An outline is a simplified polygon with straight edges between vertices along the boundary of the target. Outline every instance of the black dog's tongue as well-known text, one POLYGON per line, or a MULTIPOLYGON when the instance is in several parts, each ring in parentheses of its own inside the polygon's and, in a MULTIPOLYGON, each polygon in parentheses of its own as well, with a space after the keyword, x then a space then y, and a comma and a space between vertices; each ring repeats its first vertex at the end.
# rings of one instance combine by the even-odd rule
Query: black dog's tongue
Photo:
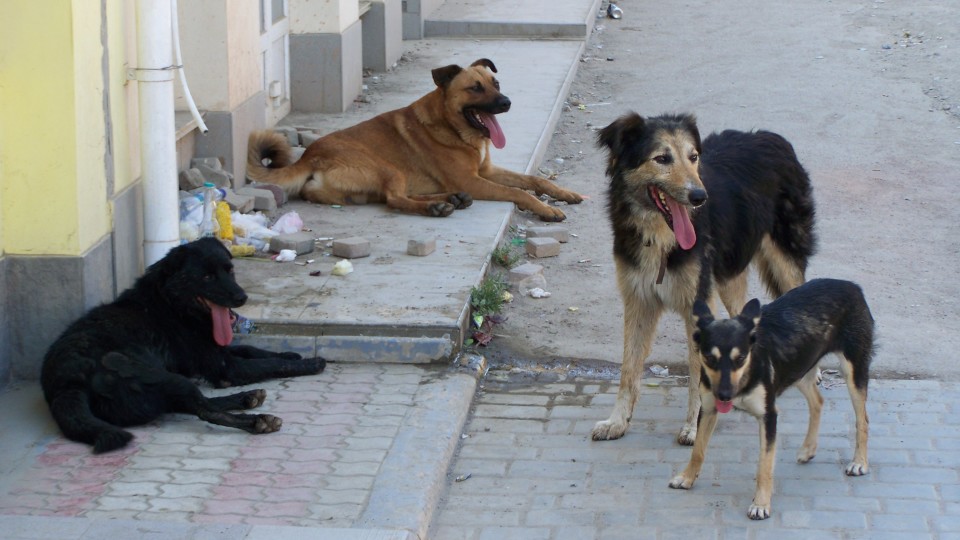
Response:
POLYGON ((212 303, 208 303, 211 312, 213 336, 216 343, 221 346, 228 346, 232 341, 233 337, 232 320, 232 316, 229 309, 212 303))

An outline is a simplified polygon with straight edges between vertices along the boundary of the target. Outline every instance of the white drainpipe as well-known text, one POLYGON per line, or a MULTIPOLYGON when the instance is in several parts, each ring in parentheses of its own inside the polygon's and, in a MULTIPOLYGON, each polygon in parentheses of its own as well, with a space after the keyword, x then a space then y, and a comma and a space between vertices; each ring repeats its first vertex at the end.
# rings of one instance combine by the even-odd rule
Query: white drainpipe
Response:
POLYGON ((170 0, 137 0, 138 66, 135 71, 139 86, 141 167, 143 183, 144 225, 144 258, 147 265, 157 262, 171 249, 179 244, 179 223, 178 176, 176 163, 173 79, 176 67, 173 63, 172 32, 172 13, 170 0))

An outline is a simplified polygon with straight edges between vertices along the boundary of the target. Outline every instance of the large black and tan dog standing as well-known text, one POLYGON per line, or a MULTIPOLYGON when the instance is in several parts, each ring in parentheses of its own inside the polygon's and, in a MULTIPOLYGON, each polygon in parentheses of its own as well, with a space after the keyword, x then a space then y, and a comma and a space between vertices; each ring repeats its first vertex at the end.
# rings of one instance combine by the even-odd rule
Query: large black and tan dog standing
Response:
POLYGON ((776 133, 725 131, 702 140, 693 115, 669 115, 645 118, 631 112, 599 131, 598 141, 609 153, 607 173, 610 178, 608 208, 613 230, 616 273, 624 307, 624 350, 619 390, 611 417, 596 424, 591 434, 594 440, 620 439, 628 427, 638 395, 645 358, 649 355, 658 320, 666 308, 679 313, 686 322, 690 379, 687 417, 677 439, 688 446, 695 441, 699 396, 700 362, 692 335, 695 329, 691 316, 694 301, 700 299, 712 304, 715 288, 729 313, 736 315, 746 298, 748 264, 755 263, 769 292, 774 298, 803 283, 808 260, 815 250, 814 211, 810 182, 790 143, 776 133))
POLYGON ((304 358, 293 352, 276 353, 248 346, 229 346, 233 337, 231 308, 241 307, 248 297, 235 281, 230 252, 216 239, 206 238, 172 249, 164 258, 149 267, 141 278, 113 302, 95 308, 69 326, 47 351, 41 371, 41 385, 53 418, 68 439, 92 445, 95 454, 123 448, 134 436, 122 427, 146 424, 167 413, 190 413, 210 423, 241 429, 253 433, 276 432, 281 426, 281 418, 266 414, 236 414, 228 411, 259 407, 267 395, 261 388, 213 398, 204 397, 191 377, 200 377, 219 388, 245 385, 273 378, 314 374, 323 371, 326 361, 321 358, 304 358))
POLYGON ((848 476, 861 476, 868 472, 867 442, 868 422, 866 403, 870 363, 872 358, 874 321, 860 287, 852 282, 832 279, 815 279, 794 289, 762 308, 756 298, 745 305, 739 315, 728 320, 715 320, 707 304, 699 300, 694 304, 693 315, 697 330, 693 337, 701 352, 703 368, 699 382, 701 401, 698 434, 686 469, 670 481, 670 487, 690 489, 699 475, 710 439, 718 420, 718 413, 727 413, 735 406, 758 418, 761 444, 754 497, 747 514, 752 520, 770 517, 778 415, 775 399, 789 387, 795 385, 806 399, 809 411, 808 431, 796 457, 799 463, 808 463, 816 454, 823 399, 817 387, 819 360, 829 353, 836 353, 852 402, 856 419, 856 445, 853 459, 844 470, 848 476))
POLYGON ((386 202, 387 206, 403 212, 438 217, 449 216, 454 210, 469 207, 473 199, 514 202, 521 210, 531 211, 545 221, 560 221, 566 218, 560 209, 546 204, 527 191, 571 203, 581 203, 582 197, 545 179, 509 171, 491 164, 490 144, 501 149, 505 144, 505 137, 495 115, 508 111, 512 102, 501 93, 493 61, 480 59, 466 68, 451 64, 431 71, 437 88, 408 106, 387 112, 351 127, 328 134, 311 144, 299 160, 292 164, 291 150, 284 136, 272 131, 251 132, 248 148, 247 176, 254 180, 280 185, 289 193, 310 201, 325 204, 343 204, 368 201, 386 202))

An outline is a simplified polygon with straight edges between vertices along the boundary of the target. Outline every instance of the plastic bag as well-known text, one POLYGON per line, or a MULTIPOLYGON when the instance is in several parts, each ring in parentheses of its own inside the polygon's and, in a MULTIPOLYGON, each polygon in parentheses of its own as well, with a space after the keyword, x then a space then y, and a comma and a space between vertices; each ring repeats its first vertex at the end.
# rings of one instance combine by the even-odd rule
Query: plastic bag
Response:
POLYGON ((280 234, 287 234, 299 232, 303 227, 303 222, 297 211, 291 211, 282 215, 270 228, 272 230, 280 234))

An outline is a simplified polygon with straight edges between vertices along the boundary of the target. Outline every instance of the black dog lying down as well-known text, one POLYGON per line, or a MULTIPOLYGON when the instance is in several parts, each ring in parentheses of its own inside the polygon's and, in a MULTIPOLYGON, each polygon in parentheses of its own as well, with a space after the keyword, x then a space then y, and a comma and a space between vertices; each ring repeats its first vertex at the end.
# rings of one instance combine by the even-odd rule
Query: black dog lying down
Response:
POLYGON ((251 433, 269 433, 279 430, 282 420, 272 415, 235 414, 226 411, 259 407, 267 396, 262 388, 214 398, 205 398, 190 377, 201 377, 218 388, 244 385, 269 379, 321 373, 327 362, 320 357, 305 359, 295 352, 275 353, 248 346, 228 346, 233 339, 231 309, 242 306, 248 297, 235 280, 230 252, 216 239, 206 238, 172 249, 163 259, 150 266, 142 277, 115 301, 95 308, 67 328, 48 350, 42 367, 41 384, 52 414, 66 438, 93 445, 94 454, 122 448, 134 437, 121 426, 143 425, 167 413, 188 413, 214 424, 242 429, 251 433))
POLYGON ((846 475, 859 476, 868 473, 867 441, 868 421, 866 406, 869 371, 874 345, 874 321, 860 287, 853 282, 830 279, 816 279, 791 290, 761 309, 758 299, 748 302, 738 316, 727 320, 715 320, 707 304, 699 300, 694 304, 693 313, 697 328, 694 335, 703 363, 699 386, 701 397, 698 432, 689 463, 682 473, 671 480, 670 488, 690 489, 699 475, 707 447, 717 422, 718 413, 727 413, 735 406, 749 412, 759 420, 761 450, 756 479, 756 491, 748 513, 750 519, 767 519, 770 515, 778 415, 775 399, 790 386, 796 386, 807 400, 809 411, 808 431, 797 456, 797 462, 806 463, 816 454, 823 399, 817 387, 819 360, 828 353, 836 353, 854 409, 856 421, 856 441, 853 459, 845 469, 846 475))

